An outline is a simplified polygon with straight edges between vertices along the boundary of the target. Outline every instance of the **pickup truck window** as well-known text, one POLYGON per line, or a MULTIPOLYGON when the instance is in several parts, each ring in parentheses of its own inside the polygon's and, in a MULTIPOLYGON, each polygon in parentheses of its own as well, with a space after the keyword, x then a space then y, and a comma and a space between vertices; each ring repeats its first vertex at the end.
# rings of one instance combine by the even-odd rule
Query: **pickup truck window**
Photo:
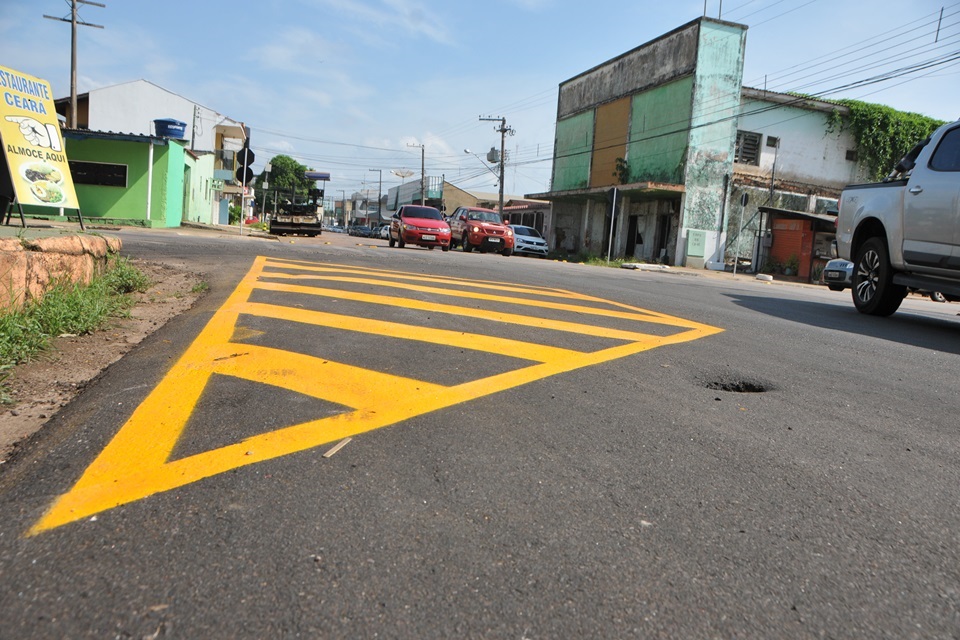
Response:
POLYGON ((930 161, 930 168, 937 171, 960 171, 960 126, 946 133, 942 138, 930 161))

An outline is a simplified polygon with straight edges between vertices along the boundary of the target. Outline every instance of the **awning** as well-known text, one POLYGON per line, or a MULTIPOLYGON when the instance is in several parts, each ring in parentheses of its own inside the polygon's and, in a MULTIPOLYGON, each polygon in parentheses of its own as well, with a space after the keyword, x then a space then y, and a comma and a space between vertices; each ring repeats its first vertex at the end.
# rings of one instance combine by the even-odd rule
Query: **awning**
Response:
POLYGON ((767 206, 759 206, 758 210, 763 213, 771 214, 786 218, 799 219, 807 219, 825 222, 831 224, 835 224, 837 217, 836 215, 822 214, 805 212, 801 212, 776 208, 767 206))
POLYGON ((607 199, 609 193, 616 187, 619 197, 626 197, 634 201, 646 200, 679 199, 685 191, 685 186, 666 183, 650 182, 640 182, 636 183, 572 190, 550 192, 535 194, 528 194, 526 198, 545 200, 553 202, 559 201, 578 202, 607 199))

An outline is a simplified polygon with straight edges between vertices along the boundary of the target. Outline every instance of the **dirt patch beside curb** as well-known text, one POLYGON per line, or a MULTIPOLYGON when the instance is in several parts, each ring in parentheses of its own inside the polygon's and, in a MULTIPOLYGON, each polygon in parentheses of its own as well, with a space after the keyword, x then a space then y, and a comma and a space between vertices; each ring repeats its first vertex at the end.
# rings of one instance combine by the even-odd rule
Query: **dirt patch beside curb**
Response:
POLYGON ((131 317, 112 321, 107 327, 90 335, 57 337, 50 350, 37 356, 36 360, 17 366, 7 382, 15 404, 0 406, 0 464, 5 461, 18 442, 36 432, 55 414, 81 392, 88 382, 172 318, 190 308, 199 297, 198 288, 202 281, 199 275, 161 264, 131 260, 131 264, 144 273, 152 283, 147 292, 136 295, 136 305, 130 310, 131 317))

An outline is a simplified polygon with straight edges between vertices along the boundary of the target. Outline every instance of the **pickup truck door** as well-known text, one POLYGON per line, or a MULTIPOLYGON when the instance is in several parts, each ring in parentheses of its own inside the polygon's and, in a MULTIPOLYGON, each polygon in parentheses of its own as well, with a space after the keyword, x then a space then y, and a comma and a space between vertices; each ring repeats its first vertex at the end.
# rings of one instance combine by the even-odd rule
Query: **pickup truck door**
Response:
POLYGON ((911 266, 960 270, 960 125, 941 135, 926 163, 915 168, 905 188, 903 206, 903 259, 911 266))

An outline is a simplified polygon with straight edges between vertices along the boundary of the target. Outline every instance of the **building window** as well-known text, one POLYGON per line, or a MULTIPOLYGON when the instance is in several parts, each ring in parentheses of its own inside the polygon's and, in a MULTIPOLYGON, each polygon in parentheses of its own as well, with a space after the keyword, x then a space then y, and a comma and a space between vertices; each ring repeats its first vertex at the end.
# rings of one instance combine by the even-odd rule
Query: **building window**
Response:
POLYGON ((849 161, 856 162, 858 159, 858 155, 856 150, 847 150, 845 156, 846 160, 849 161))
POLYGON ((776 136, 767 136, 766 146, 772 148, 778 148, 780 145, 780 138, 776 136))
POLYGON ((79 184, 127 188, 128 165, 69 160, 68 162, 74 183, 79 184))
POLYGON ((762 137, 759 133, 743 131, 738 131, 736 141, 734 162, 743 164, 759 165, 760 153, 760 148, 762 137))

